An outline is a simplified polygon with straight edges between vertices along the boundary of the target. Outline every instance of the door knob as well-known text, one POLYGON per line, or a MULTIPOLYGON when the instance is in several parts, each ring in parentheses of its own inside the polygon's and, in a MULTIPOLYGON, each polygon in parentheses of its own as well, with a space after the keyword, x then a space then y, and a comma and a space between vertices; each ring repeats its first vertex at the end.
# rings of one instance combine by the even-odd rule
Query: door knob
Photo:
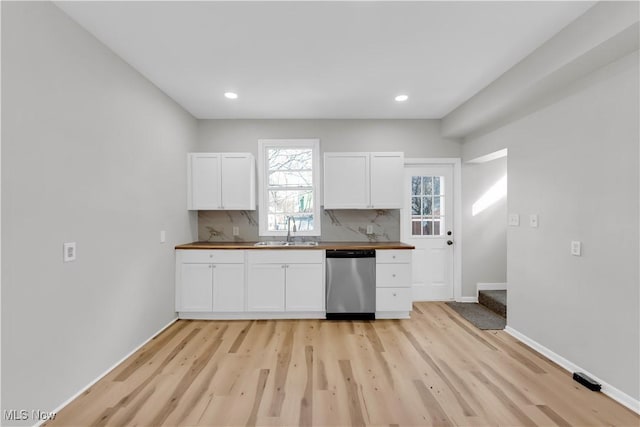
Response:
POLYGON ((447 231, 447 235, 451 236, 452 235, 452 231, 448 230, 450 231, 447 231))
POLYGON ((453 241, 451 240, 447 240, 447 245, 452 245, 453 243, 453 241))

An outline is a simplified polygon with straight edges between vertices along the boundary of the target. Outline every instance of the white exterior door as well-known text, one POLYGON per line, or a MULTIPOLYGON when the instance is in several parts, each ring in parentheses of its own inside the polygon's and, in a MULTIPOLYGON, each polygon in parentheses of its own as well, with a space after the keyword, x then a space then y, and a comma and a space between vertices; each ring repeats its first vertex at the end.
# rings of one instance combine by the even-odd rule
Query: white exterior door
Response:
POLYGON ((453 227, 453 165, 444 164, 430 165, 409 165, 405 165, 404 182, 404 205, 402 211, 402 241, 414 245, 412 264, 413 268, 412 275, 413 281, 412 288, 414 301, 444 300, 454 300, 454 289, 453 270, 455 231, 453 227))

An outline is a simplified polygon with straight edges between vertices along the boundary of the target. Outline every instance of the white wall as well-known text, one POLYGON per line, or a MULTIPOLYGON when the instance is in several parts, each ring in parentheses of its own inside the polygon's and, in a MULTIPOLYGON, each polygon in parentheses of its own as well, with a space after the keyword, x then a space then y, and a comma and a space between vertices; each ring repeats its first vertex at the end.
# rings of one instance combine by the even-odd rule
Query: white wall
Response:
POLYGON ((464 151, 477 154, 479 149, 509 148, 508 211, 521 214, 521 225, 508 228, 508 325, 523 334, 598 377, 637 401, 640 397, 640 332, 639 222, 639 110, 638 56, 637 51, 567 89, 567 97, 522 119, 483 136, 465 142, 464 151), (539 229, 530 228, 522 219, 530 213, 539 213, 539 229), (571 240, 583 241, 582 257, 570 256, 571 240))
POLYGON ((476 293, 477 283, 505 283, 507 267, 507 201, 506 194, 497 199, 483 210, 473 216, 473 205, 484 200, 493 200, 493 197, 487 197, 489 192, 493 192, 500 180, 507 176, 507 158, 503 157, 484 163, 464 163, 462 169, 462 180, 463 184, 462 201, 463 244, 462 249, 462 296, 475 297, 476 293))
POLYGON ((440 137, 440 120, 199 120, 198 151, 228 151, 251 152, 257 155, 257 141, 261 138, 304 138, 315 137, 320 138, 321 152, 346 151, 403 151, 406 157, 460 157, 461 153, 459 139, 451 139, 440 137))
POLYGON ((195 140, 196 120, 49 2, 2 2, 2 409, 53 410, 174 318, 174 244, 192 240, 195 235, 195 220, 186 211, 186 155, 195 140), (66 241, 77 241, 77 262, 62 264, 62 244, 66 241), (159 244, 159 230, 167 230, 167 243, 159 244))

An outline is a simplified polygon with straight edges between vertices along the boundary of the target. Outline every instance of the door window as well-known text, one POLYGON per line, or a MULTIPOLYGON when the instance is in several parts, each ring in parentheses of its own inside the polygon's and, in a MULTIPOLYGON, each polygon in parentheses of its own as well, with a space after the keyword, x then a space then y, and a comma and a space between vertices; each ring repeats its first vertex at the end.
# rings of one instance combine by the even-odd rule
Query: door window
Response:
POLYGON ((412 176, 411 185, 411 228, 412 236, 441 236, 445 234, 445 196, 444 192, 445 186, 445 176, 412 176))

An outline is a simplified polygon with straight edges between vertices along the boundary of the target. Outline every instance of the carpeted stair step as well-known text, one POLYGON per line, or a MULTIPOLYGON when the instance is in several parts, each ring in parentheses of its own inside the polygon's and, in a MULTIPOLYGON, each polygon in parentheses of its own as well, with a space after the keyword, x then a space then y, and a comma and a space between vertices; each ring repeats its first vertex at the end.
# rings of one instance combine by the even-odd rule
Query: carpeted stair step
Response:
POLYGON ((507 290, 483 290, 479 292, 478 299, 478 303, 486 307, 497 314, 501 316, 506 318, 507 310, 507 290))

